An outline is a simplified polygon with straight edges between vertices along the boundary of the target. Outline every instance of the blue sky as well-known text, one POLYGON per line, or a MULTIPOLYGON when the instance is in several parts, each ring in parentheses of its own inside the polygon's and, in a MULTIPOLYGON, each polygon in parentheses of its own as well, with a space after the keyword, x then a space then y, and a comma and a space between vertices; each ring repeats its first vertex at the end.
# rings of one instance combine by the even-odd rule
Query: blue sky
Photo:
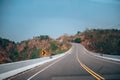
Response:
POLYGON ((83 31, 87 28, 115 28, 120 29, 120 0, 0 0, 0 37, 5 38, 18 42, 24 40, 30 39, 34 37, 34 36, 45 35, 43 34, 48 35, 54 38, 56 38, 66 33, 70 35, 72 35, 76 33, 78 31, 83 31))

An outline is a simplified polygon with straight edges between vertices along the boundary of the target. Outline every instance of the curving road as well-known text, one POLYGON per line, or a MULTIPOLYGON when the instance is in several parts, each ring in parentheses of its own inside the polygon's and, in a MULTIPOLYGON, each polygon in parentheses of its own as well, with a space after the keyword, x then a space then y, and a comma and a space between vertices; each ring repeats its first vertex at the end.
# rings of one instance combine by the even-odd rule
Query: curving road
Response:
POLYGON ((71 52, 62 57, 53 61, 46 63, 40 66, 38 66, 34 68, 29 70, 16 75, 9 78, 8 80, 120 80, 120 62, 117 62, 100 58, 94 56, 90 54, 86 51, 82 45, 73 43, 73 48, 71 52))

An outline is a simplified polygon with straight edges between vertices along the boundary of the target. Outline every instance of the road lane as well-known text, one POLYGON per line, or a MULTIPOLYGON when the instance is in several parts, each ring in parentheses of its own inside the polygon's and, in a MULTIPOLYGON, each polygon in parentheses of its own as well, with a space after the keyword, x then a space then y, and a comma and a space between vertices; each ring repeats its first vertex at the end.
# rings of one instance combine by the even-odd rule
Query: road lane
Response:
POLYGON ((101 74, 106 80, 120 80, 120 68, 119 70, 120 66, 120 63, 113 61, 109 60, 105 60, 102 58, 96 58, 96 57, 91 55, 85 51, 81 45, 75 45, 77 46, 79 55, 78 55, 80 60, 91 69, 97 73, 101 74))
POLYGON ((67 55, 55 61, 49 65, 45 67, 41 70, 36 73, 26 80, 31 80, 33 78, 37 75, 44 71, 45 70, 52 66, 56 63, 63 59, 63 58, 67 56, 67 55))
POLYGON ((64 58, 60 61, 54 65, 50 67, 41 73, 36 76, 32 79, 30 80, 40 80, 38 79, 45 80, 67 80, 65 79, 74 80, 78 80, 83 79, 83 75, 85 79, 86 76, 92 79, 94 78, 92 77, 91 77, 89 73, 88 73, 83 69, 81 67, 78 63, 76 59, 76 54, 75 56, 76 52, 76 50, 72 52, 75 52, 68 55, 68 56, 64 58), (82 79, 81 77, 82 75, 82 79))
POLYGON ((119 70, 120 64, 117 64, 102 60, 99 58, 95 58, 97 57, 88 54, 80 44, 73 44, 73 48, 71 53, 66 55, 60 59, 54 60, 56 61, 49 62, 47 63, 30 70, 27 71, 23 73, 10 78, 8 79, 11 80, 28 80, 26 79, 33 80, 68 80, 66 79, 73 80, 100 80, 96 78, 83 68, 78 61, 77 58, 90 69, 104 78, 106 79, 104 80, 120 80, 120 68, 119 70), (49 68, 46 68, 47 67, 49 68), (45 68, 47 69, 44 69, 45 68), (44 71, 41 71, 42 70, 44 71), (36 76, 33 76, 34 75, 36 76))

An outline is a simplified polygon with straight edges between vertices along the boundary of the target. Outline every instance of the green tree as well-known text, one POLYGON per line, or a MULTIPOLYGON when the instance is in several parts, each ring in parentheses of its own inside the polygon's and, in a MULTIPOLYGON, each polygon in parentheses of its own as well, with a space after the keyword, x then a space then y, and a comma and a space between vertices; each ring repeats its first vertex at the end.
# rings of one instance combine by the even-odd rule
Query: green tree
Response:
POLYGON ((77 43, 81 43, 81 38, 77 38, 73 41, 77 43))
POLYGON ((31 51, 30 59, 32 59, 39 58, 40 57, 40 53, 41 49, 35 49, 37 48, 33 49, 32 53, 31 51))
POLYGON ((40 35, 39 39, 40 38, 41 40, 45 40, 50 38, 49 37, 48 35, 40 35))
POLYGON ((51 42, 50 44, 51 46, 51 50, 54 51, 58 48, 55 42, 51 42))

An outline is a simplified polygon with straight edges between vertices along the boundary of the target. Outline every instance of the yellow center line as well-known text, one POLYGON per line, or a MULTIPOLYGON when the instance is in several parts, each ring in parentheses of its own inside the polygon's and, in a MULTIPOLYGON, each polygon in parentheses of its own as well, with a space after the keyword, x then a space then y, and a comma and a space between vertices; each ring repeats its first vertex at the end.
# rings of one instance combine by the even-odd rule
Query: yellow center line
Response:
POLYGON ((78 59, 80 58, 76 58, 80 65, 89 73, 98 80, 106 80, 104 78, 89 68, 78 59))

